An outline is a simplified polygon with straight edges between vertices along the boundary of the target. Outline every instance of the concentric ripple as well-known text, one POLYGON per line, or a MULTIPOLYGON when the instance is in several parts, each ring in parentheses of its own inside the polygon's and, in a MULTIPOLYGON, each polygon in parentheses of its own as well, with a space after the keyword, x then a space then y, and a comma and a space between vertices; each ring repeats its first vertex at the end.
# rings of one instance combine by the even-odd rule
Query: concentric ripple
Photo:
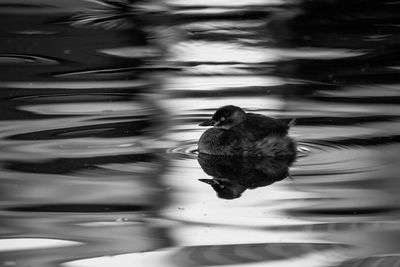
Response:
POLYGON ((181 143, 179 146, 170 148, 166 151, 168 154, 175 155, 179 158, 184 159, 196 159, 198 154, 197 143, 197 141, 188 141, 181 143))
POLYGON ((298 148, 299 152, 299 159, 297 162, 297 168, 296 175, 325 174, 337 174, 356 173, 365 172, 376 169, 381 164, 368 161, 367 159, 373 156, 373 149, 357 146, 350 146, 336 142, 313 140, 308 141, 301 141, 298 148), (366 160, 363 161, 359 161, 360 156, 361 157, 366 160))
MULTIPOLYGON (((181 158, 185 158, 192 159, 197 158, 198 153, 197 142, 198 141, 187 141, 185 142, 181 142, 179 146, 173 147, 168 149, 166 153, 171 154, 180 155, 181 158)), ((309 148, 307 144, 300 143, 297 148, 298 155, 296 156, 300 157, 308 156, 311 152, 313 150, 309 148)))

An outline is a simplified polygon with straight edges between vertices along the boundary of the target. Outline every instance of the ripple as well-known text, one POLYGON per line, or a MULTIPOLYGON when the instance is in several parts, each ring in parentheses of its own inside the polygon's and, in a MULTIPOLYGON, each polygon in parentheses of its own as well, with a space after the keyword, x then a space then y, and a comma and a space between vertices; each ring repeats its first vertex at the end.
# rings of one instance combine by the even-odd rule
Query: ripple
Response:
POLYGON ((22 30, 20 31, 15 31, 12 33, 23 35, 53 35, 58 33, 57 31, 53 31, 37 30, 22 30))
POLYGON ((377 255, 359 258, 356 258, 345 261, 339 265, 337 266, 340 267, 377 267, 396 266, 400 266, 400 256, 397 252, 396 254, 384 255, 377 255))
POLYGON ((298 225, 281 225, 269 227, 266 228, 270 230, 281 231, 293 231, 312 232, 337 233, 342 232, 357 231, 370 230, 368 231, 375 230, 399 230, 399 225, 395 222, 376 222, 344 222, 322 223, 317 223, 298 225))
POLYGON ((307 147, 302 145, 298 145, 297 150, 297 157, 301 157, 309 155, 311 152, 311 150, 307 147))
POLYGON ((131 113, 137 111, 141 111, 145 109, 144 105, 139 106, 137 103, 119 101, 114 103, 106 102, 78 103, 52 104, 31 105, 21 106, 18 108, 21 110, 27 111, 38 114, 63 115, 86 115, 90 114, 93 115, 97 114, 100 115, 106 113, 131 113))
POLYGON ((60 64, 60 62, 56 60, 48 58, 30 55, 20 54, 0 54, 0 64, 5 64, 26 65, 56 65, 60 64))
POLYGON ((313 140, 309 141, 302 141, 299 143, 299 147, 300 147, 302 151, 306 151, 309 154, 313 154, 317 153, 326 152, 332 149, 339 149, 342 147, 333 145, 328 142, 313 140))
POLYGON ((27 212, 54 212, 58 213, 62 212, 67 213, 101 213, 106 212, 104 213, 115 212, 125 212, 140 211, 148 209, 148 207, 143 205, 135 205, 107 204, 101 205, 103 204, 51 204, 47 205, 25 206, 9 208, 8 210, 12 211, 27 212))
POLYGON ((234 62, 239 63, 261 63, 274 62, 283 60, 302 59, 327 60, 342 58, 348 58, 357 57, 366 54, 365 51, 359 51, 347 49, 328 49, 316 47, 310 48, 306 47, 302 47, 294 49, 280 49, 257 47, 229 42, 218 42, 214 41, 210 42, 200 41, 191 41, 189 42, 182 42, 175 46, 171 51, 173 60, 185 62, 197 62, 230 63, 234 62))
POLYGON ((128 67, 124 68, 114 68, 98 69, 79 71, 72 71, 53 75, 54 77, 65 78, 89 77, 115 77, 125 75, 132 75, 133 71, 134 71, 138 68, 136 67, 128 67))
MULTIPOLYGON (((165 90, 178 91, 210 91, 215 93, 218 90, 232 91, 233 90, 243 89, 244 88, 247 92, 251 87, 258 88, 266 86, 277 86, 285 84, 285 81, 277 77, 269 76, 265 75, 261 76, 248 75, 244 75, 236 76, 238 75, 216 76, 206 76, 188 75, 186 76, 177 76, 172 78, 174 79, 169 79, 165 85, 165 90)), ((227 93, 228 92, 224 92, 226 97, 227 93)))
POLYGON ((140 47, 134 46, 132 47, 127 47, 111 48, 99 50, 98 52, 107 55, 120 57, 127 58, 142 58, 157 57, 161 56, 160 52, 158 49, 149 47, 140 47))
POLYGON ((57 81, 45 82, 40 81, 28 82, 0 82, 0 88, 5 87, 11 88, 28 89, 96 89, 98 90, 103 89, 130 88, 128 89, 149 85, 149 83, 145 81, 135 80, 129 80, 127 81, 85 81, 61 82, 57 81))
POLYGON ((70 18, 69 22, 71 26, 81 28, 79 27, 99 28, 107 30, 125 30, 132 29, 136 24, 133 20, 128 19, 128 16, 132 16, 132 5, 127 1, 95 1, 100 4, 104 7, 93 8, 87 9, 82 12, 81 10, 76 14, 70 18))
MULTIPOLYGON (((56 93, 50 94, 38 94, 26 96, 13 97, 12 99, 13 101, 35 103, 47 103, 54 104, 62 102, 68 102, 77 104, 81 102, 88 102, 92 103, 94 102, 109 101, 107 102, 113 101, 122 100, 126 99, 131 96, 129 93, 84 93, 76 94, 78 93, 70 94, 60 93, 54 94, 56 93)), ((136 115, 140 110, 135 110, 136 115)))
POLYGON ((263 243, 259 244, 247 244, 227 245, 199 246, 185 247, 175 253, 171 259, 179 266, 197 266, 216 265, 247 264, 261 262, 266 262, 284 260, 302 256, 302 255, 314 253, 320 253, 324 251, 331 251, 350 248, 349 246, 341 244, 333 243, 263 243))
MULTIPOLYGON (((61 169, 69 167, 66 165, 80 165, 73 161, 85 158, 96 162, 99 160, 103 162, 109 161, 111 164, 115 159, 122 160, 133 160, 130 158, 137 156, 143 157, 153 149, 146 145, 146 140, 140 137, 134 138, 130 137, 125 139, 121 138, 73 138, 75 135, 67 136, 70 139, 48 140, 37 140, 29 142, 11 142, 6 145, 2 145, 2 149, 3 153, 0 158, 8 161, 15 160, 38 160, 62 158, 60 165, 63 160, 65 165, 61 169), (117 158, 122 157, 122 159, 117 158)), ((19 169, 29 167, 28 162, 24 166, 19 166, 19 169)), ((31 172, 35 172, 35 166, 31 172)), ((52 169, 48 165, 47 168, 52 169)))
POLYGON ((44 238, 7 238, 5 239, 0 239, 0 252, 30 250, 45 249, 61 247, 70 246, 82 245, 82 243, 80 242, 65 240, 54 239, 44 238))
POLYGON ((177 147, 169 148, 166 152, 169 154, 175 155, 179 158, 184 159, 196 159, 198 155, 197 145, 197 141, 186 141, 188 142, 181 143, 181 145, 177 147))
POLYGON ((110 138, 128 136, 139 136, 148 130, 153 125, 151 121, 147 120, 138 120, 136 121, 127 121, 107 123, 91 124, 86 123, 85 125, 56 128, 44 129, 46 130, 33 131, 22 133, 18 133, 14 135, 8 136, 8 139, 19 140, 40 140, 63 139, 67 136, 69 138, 102 137, 106 137, 110 138))
POLYGON ((271 62, 279 60, 279 56, 266 49, 240 45, 232 43, 220 42, 191 41, 189 42, 181 42, 171 50, 173 60, 187 62, 213 62, 224 63, 229 62, 252 63, 256 63, 271 62))
MULTIPOLYGON (((198 152, 197 141, 185 141, 187 142, 182 142, 179 146, 170 148, 167 151, 168 154, 174 154, 183 159, 197 159, 198 155, 198 152)), ((298 157, 302 157, 306 156, 310 154, 312 150, 308 148, 306 144, 302 144, 297 147, 298 157)))
POLYGON ((296 172, 291 174, 296 176, 303 175, 307 176, 311 175, 332 174, 345 174, 366 172, 374 170, 381 167, 379 162, 373 161, 374 151, 365 147, 359 146, 350 146, 345 143, 316 140, 311 140, 309 141, 303 141, 299 142, 298 155, 299 160, 296 163, 296 172))
MULTIPOLYGON (((237 0, 234 1, 230 0, 229 1, 225 0, 218 0, 210 2, 207 2, 199 0, 186 1, 182 0, 167 0, 168 4, 182 7, 201 6, 209 7, 212 6, 223 7, 238 7, 247 6, 245 7, 254 6, 262 6, 266 5, 266 2, 267 1, 261 0, 239 1, 237 0)), ((278 5, 285 4, 285 1, 281 0, 269 0, 267 3, 268 6, 278 5)))

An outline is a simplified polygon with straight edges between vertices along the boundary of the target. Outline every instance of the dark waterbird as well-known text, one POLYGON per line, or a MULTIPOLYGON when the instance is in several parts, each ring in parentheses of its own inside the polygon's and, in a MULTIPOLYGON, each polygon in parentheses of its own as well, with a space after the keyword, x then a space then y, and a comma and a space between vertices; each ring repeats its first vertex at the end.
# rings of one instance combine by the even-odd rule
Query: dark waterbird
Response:
POLYGON ((200 179, 200 181, 211 185, 220 198, 231 199, 240 197, 245 190, 269 185, 285 178, 289 175, 288 169, 295 159, 297 150, 295 141, 287 135, 293 121, 288 122, 253 113, 247 113, 239 107, 230 105, 219 108, 214 114, 210 120, 201 123, 200 126, 213 126, 203 133, 198 143, 199 151, 198 161, 204 172, 214 179, 200 179))
POLYGON ((205 131, 200 138, 198 144, 199 153, 214 155, 248 156, 263 157, 295 157, 296 153, 296 145, 292 138, 287 136, 289 128, 293 124, 293 120, 288 122, 257 114, 251 113, 247 113, 239 107, 230 105, 219 108, 210 120, 200 123, 199 126, 214 126, 205 131))

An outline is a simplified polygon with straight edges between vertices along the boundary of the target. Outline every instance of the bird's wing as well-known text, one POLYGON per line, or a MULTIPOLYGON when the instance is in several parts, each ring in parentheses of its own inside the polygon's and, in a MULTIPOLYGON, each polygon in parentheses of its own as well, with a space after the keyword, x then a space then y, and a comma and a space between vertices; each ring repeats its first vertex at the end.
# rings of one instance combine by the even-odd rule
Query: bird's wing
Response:
POLYGON ((257 114, 247 113, 248 118, 244 121, 243 126, 244 129, 251 129, 251 133, 255 139, 257 139, 271 135, 281 135, 283 136, 287 134, 289 128, 288 124, 283 121, 269 117, 257 114))
POLYGON ((242 138, 242 137, 239 132, 228 130, 224 130, 224 132, 219 139, 219 145, 223 146, 236 145, 240 143, 242 138))

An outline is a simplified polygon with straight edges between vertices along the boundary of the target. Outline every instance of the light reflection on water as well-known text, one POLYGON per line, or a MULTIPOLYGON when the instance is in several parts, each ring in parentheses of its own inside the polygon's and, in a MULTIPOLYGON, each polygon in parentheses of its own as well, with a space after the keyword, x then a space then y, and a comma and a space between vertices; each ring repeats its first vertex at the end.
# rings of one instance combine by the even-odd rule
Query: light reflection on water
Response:
MULTIPOLYGON (((0 255, 2 264, 7 266, 195 266, 393 266, 398 263, 398 175, 399 127, 398 53, 397 3, 384 1, 380 4, 367 1, 357 8, 344 1, 216 1, 211 4, 203 1, 130 2, 126 1, 41 1, 30 4, 1 3, 1 34, 6 41, 0 51, 1 81, 0 162, 1 186, 0 255), (238 105, 249 111, 284 119, 296 118, 296 124, 289 133, 298 141, 298 156, 293 165, 269 162, 285 175, 247 187, 238 199, 226 200, 218 198, 210 186, 198 180, 211 179, 210 163, 216 163, 220 174, 226 162, 205 162, 197 153, 197 141, 204 130, 196 125, 210 116, 216 108, 228 104, 238 105)), ((249 175, 261 164, 248 162, 238 172, 233 169, 243 163, 233 161, 228 175, 243 172, 249 175)))

